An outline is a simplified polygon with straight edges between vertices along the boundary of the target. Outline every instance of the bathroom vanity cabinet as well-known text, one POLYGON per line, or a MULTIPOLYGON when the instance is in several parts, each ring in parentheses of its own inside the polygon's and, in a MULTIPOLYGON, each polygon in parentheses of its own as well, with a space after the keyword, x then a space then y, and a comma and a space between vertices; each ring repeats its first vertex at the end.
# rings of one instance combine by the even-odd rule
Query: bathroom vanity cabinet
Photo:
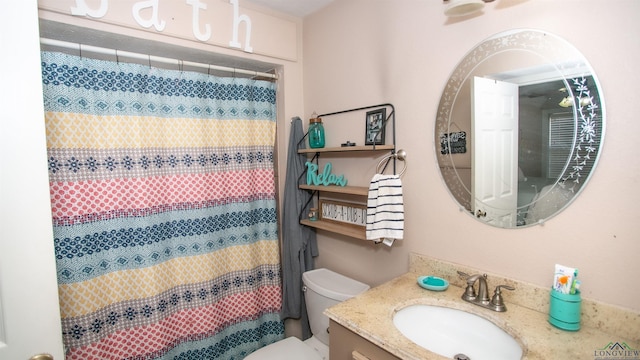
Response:
POLYGON ((401 360, 399 358, 386 351, 332 320, 329 327, 330 335, 330 358, 333 360, 401 360))
MULTIPOLYGON (((383 127, 390 127, 391 133, 389 144, 354 146, 299 149, 298 153, 313 157, 309 160, 318 164, 319 158, 338 154, 342 156, 346 153, 362 152, 381 153, 389 153, 388 159, 385 168, 389 161, 393 161, 393 169, 395 170, 396 151, 395 138, 395 111, 392 104, 382 104, 319 115, 319 117, 325 117, 352 112, 361 112, 372 109, 390 109, 388 116, 383 123, 383 127)), ((366 223, 366 208, 368 191, 368 183, 367 186, 349 186, 329 185, 325 186, 305 185, 299 185, 300 188, 311 192, 315 195, 318 214, 323 211, 320 207, 321 193, 329 196, 332 200, 345 198, 350 200, 342 204, 346 208, 351 205, 365 209, 363 216, 366 223)), ((317 220, 309 220, 305 214, 300 214, 300 223, 307 226, 348 236, 353 238, 366 240, 365 226, 347 221, 323 220, 319 215, 317 220)))
POLYGON ((393 359, 451 359, 434 353, 405 337, 394 324, 393 319, 395 312, 411 305, 423 304, 461 310, 484 318, 502 329, 521 343, 523 351, 522 360, 571 359, 593 359, 594 351, 611 345, 624 343, 633 349, 640 349, 640 313, 634 310, 625 309, 583 298, 581 326, 580 331, 564 331, 549 324, 549 288, 538 286, 493 274, 488 274, 493 284, 512 284, 517 290, 509 293, 506 299, 508 310, 504 312, 495 312, 464 301, 460 297, 465 291, 466 282, 458 277, 457 271, 469 273, 484 273, 484 270, 447 262, 417 254, 411 254, 409 272, 345 301, 326 309, 325 314, 330 318, 330 356, 332 360, 393 359), (451 281, 449 288, 443 291, 429 291, 418 285, 416 280, 424 274, 436 274, 451 281))

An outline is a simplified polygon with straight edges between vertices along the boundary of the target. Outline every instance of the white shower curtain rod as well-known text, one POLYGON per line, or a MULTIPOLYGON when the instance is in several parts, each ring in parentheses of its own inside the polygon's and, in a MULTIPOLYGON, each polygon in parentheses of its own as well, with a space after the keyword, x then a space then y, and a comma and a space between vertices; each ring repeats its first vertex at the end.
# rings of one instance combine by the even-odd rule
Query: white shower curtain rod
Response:
POLYGON ((240 74, 244 74, 269 78, 272 79, 277 79, 277 76, 274 74, 234 68, 208 64, 194 62, 137 53, 99 47, 45 38, 40 38, 40 43, 43 45, 79 50, 81 52, 90 52, 115 56, 116 57, 126 57, 136 59, 147 60, 150 62, 158 62, 175 65, 181 67, 186 65, 211 70, 215 70, 240 74))

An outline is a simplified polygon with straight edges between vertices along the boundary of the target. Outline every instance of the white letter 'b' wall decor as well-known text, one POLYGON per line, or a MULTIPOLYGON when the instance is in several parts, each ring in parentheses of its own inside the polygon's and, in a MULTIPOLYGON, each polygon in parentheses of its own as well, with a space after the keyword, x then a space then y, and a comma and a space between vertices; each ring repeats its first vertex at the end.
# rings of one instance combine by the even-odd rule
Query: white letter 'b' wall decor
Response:
POLYGON ((108 0, 100 0, 100 6, 97 10, 91 9, 89 7, 84 0, 76 0, 76 7, 71 7, 71 14, 77 16, 89 16, 95 18, 100 18, 104 16, 107 12, 108 8, 108 0))

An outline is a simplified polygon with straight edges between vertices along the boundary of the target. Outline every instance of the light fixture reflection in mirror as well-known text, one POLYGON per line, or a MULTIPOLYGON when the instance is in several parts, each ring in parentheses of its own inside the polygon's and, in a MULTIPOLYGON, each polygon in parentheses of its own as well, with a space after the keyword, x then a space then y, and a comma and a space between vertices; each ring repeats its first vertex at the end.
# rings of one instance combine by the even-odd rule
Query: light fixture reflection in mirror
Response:
POLYGON ((454 16, 452 17, 460 16, 464 16, 480 11, 484 6, 484 2, 481 0, 449 0, 449 2, 445 9, 444 14, 447 16, 454 16))
POLYGON ((435 127, 435 140, 438 163, 445 185, 462 209, 480 221, 500 228, 520 228, 542 223, 565 209, 583 188, 594 170, 602 145, 605 127, 605 109, 596 75, 582 54, 570 44, 555 35, 536 30, 513 30, 493 36, 479 44, 466 55, 454 70, 445 87, 440 100, 435 127))
POLYGON ((451 17, 459 17, 468 15, 476 13, 481 11, 484 7, 485 3, 492 2, 495 0, 444 0, 445 4, 447 4, 444 11, 444 15, 451 17))

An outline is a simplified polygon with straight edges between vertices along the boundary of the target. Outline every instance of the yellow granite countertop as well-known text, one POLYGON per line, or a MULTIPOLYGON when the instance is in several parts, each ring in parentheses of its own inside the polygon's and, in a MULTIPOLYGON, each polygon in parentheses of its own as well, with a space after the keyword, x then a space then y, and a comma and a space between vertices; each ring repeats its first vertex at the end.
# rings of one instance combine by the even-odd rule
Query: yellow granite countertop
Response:
POLYGON ((463 310, 480 316, 494 323, 516 338, 523 347, 523 359, 596 359, 595 352, 611 343, 625 343, 635 350, 640 348, 638 343, 602 331, 598 329, 582 326, 580 330, 575 332, 559 330, 547 322, 548 314, 504 301, 507 307, 507 312, 499 313, 462 301, 461 296, 464 290, 460 287, 451 284, 446 291, 438 292, 423 289, 417 283, 418 276, 423 274, 410 272, 326 310, 325 314, 331 319, 392 354, 402 359, 446 359, 419 346, 402 335, 395 327, 392 319, 395 312, 404 307, 415 304, 437 305, 463 310))

